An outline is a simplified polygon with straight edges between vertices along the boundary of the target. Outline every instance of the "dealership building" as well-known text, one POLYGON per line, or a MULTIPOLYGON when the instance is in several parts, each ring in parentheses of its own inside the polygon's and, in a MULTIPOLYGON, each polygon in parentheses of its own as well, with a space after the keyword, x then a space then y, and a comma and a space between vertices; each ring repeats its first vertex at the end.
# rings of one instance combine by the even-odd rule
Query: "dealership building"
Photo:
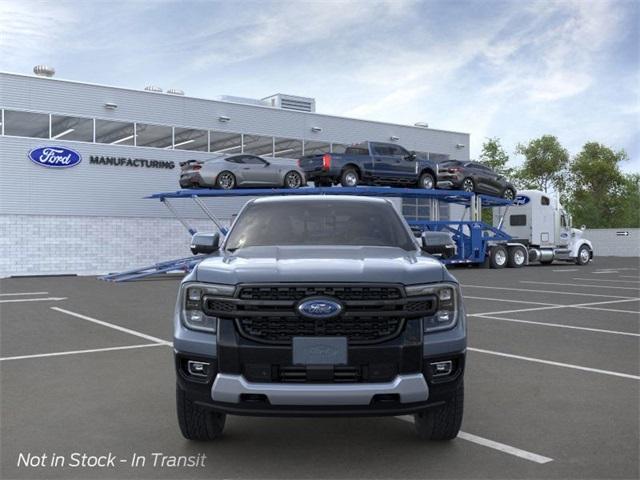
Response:
MULTIPOLYGON (((215 153, 246 153, 295 159, 305 155, 324 152, 343 152, 346 146, 366 140, 397 143, 410 150, 427 153, 434 161, 449 158, 469 160, 469 134, 432 129, 423 124, 410 126, 347 118, 316 113, 314 99, 280 94, 258 100, 234 97, 221 97, 214 100, 190 97, 179 90, 163 90, 153 87, 137 90, 51 78, 52 70, 36 67, 37 76, 0 73, 0 276, 62 274, 97 274, 124 270, 189 255, 189 233, 159 201, 143 198, 154 193, 177 190, 181 162, 191 159, 205 160, 215 153), (34 150, 40 155, 53 149, 75 152, 74 164, 65 168, 48 168, 32 160, 34 150)), ((192 202, 186 200, 173 203, 179 214, 199 231, 213 231, 213 225, 192 202)), ((248 198, 207 199, 207 207, 227 224, 248 198)), ((403 214, 412 219, 429 218, 429 203, 407 198, 402 205, 403 214)), ((449 216, 445 205, 439 213, 444 220, 449 216)))

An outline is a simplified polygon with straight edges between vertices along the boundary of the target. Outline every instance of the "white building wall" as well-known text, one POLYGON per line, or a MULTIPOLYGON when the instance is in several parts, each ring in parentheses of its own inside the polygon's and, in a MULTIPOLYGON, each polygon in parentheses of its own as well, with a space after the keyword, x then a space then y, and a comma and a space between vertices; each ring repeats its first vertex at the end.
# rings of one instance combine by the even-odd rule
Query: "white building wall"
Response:
POLYGON ((592 242, 594 250, 594 257, 602 256, 636 257, 640 258, 640 229, 628 228, 619 228, 617 229, 587 229, 584 234, 584 237, 592 242))

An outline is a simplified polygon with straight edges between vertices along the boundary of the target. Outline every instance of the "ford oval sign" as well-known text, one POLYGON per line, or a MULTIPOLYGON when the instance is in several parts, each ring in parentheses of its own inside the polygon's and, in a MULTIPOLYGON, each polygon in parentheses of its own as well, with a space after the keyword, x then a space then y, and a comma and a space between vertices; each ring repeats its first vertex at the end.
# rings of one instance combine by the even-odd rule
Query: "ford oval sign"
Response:
POLYGON ((52 146, 47 147, 42 147, 31 150, 28 155, 29 159, 38 165, 50 168, 69 168, 77 165, 83 160, 80 154, 73 150, 62 147, 52 146))
POLYGON ((517 195, 514 201, 513 200, 513 204, 517 206, 521 206, 526 204, 530 202, 530 198, 528 196, 522 195, 517 195))
POLYGON ((341 304, 333 300, 326 298, 314 298, 302 301, 298 306, 297 309, 300 314, 306 317, 319 319, 330 318, 338 315, 342 312, 343 308, 341 304))

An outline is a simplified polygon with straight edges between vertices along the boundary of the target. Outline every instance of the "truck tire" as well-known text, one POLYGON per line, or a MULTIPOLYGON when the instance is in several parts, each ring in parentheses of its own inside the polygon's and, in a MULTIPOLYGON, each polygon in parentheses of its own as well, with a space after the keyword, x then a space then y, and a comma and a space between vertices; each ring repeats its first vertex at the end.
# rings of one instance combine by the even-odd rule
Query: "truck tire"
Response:
POLYGON ((357 171, 353 168, 346 168, 342 173, 340 178, 340 182, 343 187, 356 187, 359 182, 359 177, 357 171))
POLYGON ((508 248, 508 257, 507 266, 511 268, 520 268, 526 264, 527 256, 527 251, 523 247, 515 246, 508 248))
POLYGON ((414 423, 416 432, 421 439, 425 440, 444 441, 453 439, 458 435, 463 417, 464 389, 463 383, 461 381, 453 397, 444 404, 438 407, 428 408, 414 416, 414 423))
POLYGON ((176 384, 176 401, 178 421, 182 435, 188 440, 203 441, 210 441, 215 439, 221 435, 225 425, 226 415, 200 406, 193 402, 187 395, 185 391, 176 384))
POLYGON ((508 259, 508 254, 507 250, 504 246, 500 245, 496 245, 491 248, 490 253, 490 257, 489 262, 490 268, 497 269, 503 268, 507 265, 508 259))
POLYGON ((418 188, 432 190, 430 189, 435 189, 436 185, 435 179, 434 177, 431 173, 425 172, 420 177, 418 183, 418 188))
POLYGON ((576 258, 576 264, 581 266, 584 265, 588 264, 591 258, 591 253, 589 248, 587 245, 583 245, 578 249, 578 254, 576 258))

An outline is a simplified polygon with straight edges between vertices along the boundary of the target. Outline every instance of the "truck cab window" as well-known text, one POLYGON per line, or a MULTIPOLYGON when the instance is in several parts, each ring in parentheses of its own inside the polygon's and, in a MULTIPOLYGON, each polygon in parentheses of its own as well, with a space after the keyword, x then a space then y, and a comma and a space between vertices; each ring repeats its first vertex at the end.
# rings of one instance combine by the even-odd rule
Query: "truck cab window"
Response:
POLYGON ((541 196, 541 205, 546 206, 550 205, 550 201, 549 197, 543 196, 541 196))

